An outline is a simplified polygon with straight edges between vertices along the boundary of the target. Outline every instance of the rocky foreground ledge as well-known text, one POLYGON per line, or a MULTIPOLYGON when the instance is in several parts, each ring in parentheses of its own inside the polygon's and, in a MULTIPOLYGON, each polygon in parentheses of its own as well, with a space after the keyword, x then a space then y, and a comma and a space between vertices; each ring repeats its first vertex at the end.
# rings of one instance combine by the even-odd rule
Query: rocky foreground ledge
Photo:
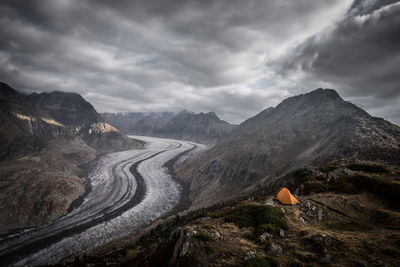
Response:
POLYGON ((400 203, 392 200, 398 197, 400 190, 400 169, 396 166, 385 166, 358 163, 323 167, 318 169, 300 169, 287 176, 285 184, 292 192, 296 191, 300 204, 293 206, 282 205, 269 194, 277 188, 265 188, 254 194, 243 199, 191 212, 181 217, 175 216, 157 224, 137 241, 122 239, 118 242, 73 259, 63 265, 71 266, 77 262, 96 265, 113 264, 120 266, 267 266, 312 266, 319 265, 342 266, 400 266, 400 203))

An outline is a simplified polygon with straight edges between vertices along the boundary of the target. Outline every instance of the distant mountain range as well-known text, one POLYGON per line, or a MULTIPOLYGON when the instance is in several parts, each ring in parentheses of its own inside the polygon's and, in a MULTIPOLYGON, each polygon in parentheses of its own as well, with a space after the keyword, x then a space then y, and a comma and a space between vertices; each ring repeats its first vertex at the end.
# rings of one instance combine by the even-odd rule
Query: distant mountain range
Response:
POLYGON ((72 201, 84 193, 84 181, 78 177, 83 171, 79 166, 93 160, 98 154, 115 151, 143 147, 142 142, 131 139, 122 134, 115 128, 103 121, 92 105, 83 99, 79 94, 58 92, 37 94, 26 96, 21 94, 6 84, 0 82, 0 184, 0 233, 11 228, 39 225, 64 214, 72 201))
POLYGON ((223 138, 236 127, 235 126, 219 118, 214 112, 204 113, 198 113, 198 114, 184 110, 184 111, 177 113, 168 112, 150 113, 105 113, 101 114, 105 121, 119 129, 126 134, 142 135, 160 137, 171 138, 185 140, 189 140, 206 143, 215 143, 223 138))
POLYGON ((317 89, 315 91, 286 99, 274 108, 269 108, 242 123, 232 131, 228 137, 214 147, 183 164, 177 171, 180 177, 191 184, 191 193, 190 197, 195 207, 206 206, 219 201, 235 197, 240 193, 249 192, 260 186, 266 186, 289 171, 305 166, 319 166, 335 160, 368 160, 389 162, 400 165, 400 127, 380 118, 373 117, 363 110, 341 98, 333 89, 317 89))

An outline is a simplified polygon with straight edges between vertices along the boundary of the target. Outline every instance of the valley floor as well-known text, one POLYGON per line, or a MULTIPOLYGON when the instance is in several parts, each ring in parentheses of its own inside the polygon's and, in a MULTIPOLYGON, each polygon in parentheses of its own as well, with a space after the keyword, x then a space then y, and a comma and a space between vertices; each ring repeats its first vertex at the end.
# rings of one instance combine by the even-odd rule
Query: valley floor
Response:
POLYGON ((41 227, 25 229, 0 237, 0 248, 1 266, 13 264, 23 266, 33 266, 43 264, 56 263, 66 257, 86 251, 111 240, 139 230, 172 210, 180 202, 182 187, 170 175, 164 164, 173 160, 178 160, 180 155, 188 151, 195 153, 204 146, 189 142, 174 140, 135 136, 135 138, 147 142, 146 148, 141 150, 132 150, 107 154, 94 162, 89 172, 88 179, 91 188, 80 205, 65 215, 41 227))

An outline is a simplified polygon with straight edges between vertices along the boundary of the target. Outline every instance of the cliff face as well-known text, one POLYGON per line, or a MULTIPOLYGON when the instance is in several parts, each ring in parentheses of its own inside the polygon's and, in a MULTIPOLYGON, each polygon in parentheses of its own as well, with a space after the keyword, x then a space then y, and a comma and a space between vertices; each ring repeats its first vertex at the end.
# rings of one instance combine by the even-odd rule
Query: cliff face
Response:
POLYGON ((235 125, 232 125, 218 118, 214 112, 196 114, 185 110, 179 113, 164 112, 158 113, 110 113, 102 114, 102 117, 108 122, 127 134, 144 135, 160 137, 171 138, 207 143, 215 143, 225 137, 234 129, 235 125))
POLYGON ((334 90, 326 89, 318 89, 310 93, 289 98, 285 100, 276 107, 268 109, 244 122, 235 129, 229 137, 211 149, 181 166, 178 171, 178 175, 183 179, 191 183, 191 198, 196 206, 208 205, 220 200, 230 198, 234 195, 254 189, 258 185, 265 185, 289 171, 300 167, 318 165, 342 158, 386 161, 399 164, 400 160, 400 128, 382 119, 373 117, 358 107, 342 99, 334 90))
POLYGON ((83 170, 79 166, 92 160, 100 153, 141 147, 142 143, 131 139, 121 134, 118 130, 101 120, 94 108, 79 95, 75 94, 57 92, 24 96, 2 82, 0 88, 0 215, 0 233, 15 228, 40 225, 58 217, 66 212, 71 202, 84 193, 84 182, 79 176, 83 170))

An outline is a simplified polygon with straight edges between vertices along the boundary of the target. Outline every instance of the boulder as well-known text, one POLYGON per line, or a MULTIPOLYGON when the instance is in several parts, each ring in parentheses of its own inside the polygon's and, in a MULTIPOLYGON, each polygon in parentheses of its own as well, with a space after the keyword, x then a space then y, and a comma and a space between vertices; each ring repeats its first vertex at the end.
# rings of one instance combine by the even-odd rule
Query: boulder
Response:
POLYGON ((244 260, 246 262, 255 257, 256 255, 256 251, 254 250, 249 250, 251 251, 247 251, 245 255, 244 260))
POLYGON ((265 243, 268 239, 272 237, 272 235, 270 233, 266 232, 262 234, 259 236, 259 239, 261 243, 265 243))
POLYGON ((270 255, 277 256, 275 255, 282 254, 283 251, 281 246, 277 244, 272 243, 268 246, 267 251, 267 253, 270 255))
POLYGON ((353 175, 354 172, 349 169, 345 168, 339 168, 334 170, 330 172, 329 172, 327 181, 330 182, 336 182, 339 178, 344 177, 348 177, 352 175, 353 175))
POLYGON ((281 228, 279 233, 281 238, 285 237, 285 231, 282 229, 281 228))

